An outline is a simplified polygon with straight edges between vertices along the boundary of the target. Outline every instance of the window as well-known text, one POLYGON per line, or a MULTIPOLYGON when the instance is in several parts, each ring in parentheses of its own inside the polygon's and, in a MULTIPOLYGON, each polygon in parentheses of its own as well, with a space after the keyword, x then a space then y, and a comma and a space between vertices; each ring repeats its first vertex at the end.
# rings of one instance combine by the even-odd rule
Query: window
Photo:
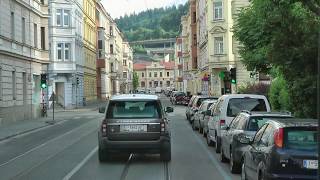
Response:
POLYGON ((193 12, 193 23, 196 23, 196 12, 193 12))
POLYGON ((263 134, 259 143, 260 144, 264 146, 268 146, 272 144, 268 144, 269 140, 269 138, 272 134, 273 136, 273 127, 270 125, 268 125, 268 126, 265 130, 263 134))
POLYGON ((259 131, 258 130, 256 134, 255 134, 253 143, 256 144, 260 141, 261 137, 262 136, 265 129, 268 125, 269 124, 264 124, 266 125, 262 126, 261 130, 260 128, 259 131))
POLYGON ((41 27, 41 49, 44 50, 45 50, 45 27, 41 27))
POLYGON ((162 77, 162 72, 160 72, 160 77, 162 77))
POLYGON ((113 44, 111 44, 110 47, 110 54, 113 54, 113 44))
POLYGON ((152 87, 152 82, 150 81, 149 83, 149 87, 152 87))
POLYGON ((197 35, 195 33, 193 36, 193 43, 195 47, 197 44, 197 35))
POLYGON ((56 24, 57 26, 61 26, 62 25, 61 20, 62 22, 62 10, 61 9, 57 9, 56 12, 56 24))
POLYGON ((12 71, 12 96, 13 100, 16 100, 16 72, 14 71, 12 71))
POLYGON ((40 1, 43 6, 44 4, 44 0, 42 0, 40 1))
POLYGON ((114 72, 114 64, 112 63, 110 63, 110 71, 113 72, 114 72))
POLYGON ((38 39, 37 35, 38 37, 37 28, 37 24, 34 24, 34 47, 37 48, 38 46, 38 44, 37 41, 38 43, 37 39, 38 41, 37 37, 38 39))
POLYGON ((102 40, 98 40, 98 49, 103 49, 103 45, 102 40))
POLYGON ((231 129, 236 129, 236 128, 238 125, 241 118, 241 116, 238 116, 234 118, 231 123, 230 126, 231 129))
POLYGON ((25 43, 26 41, 26 37, 25 36, 26 32, 24 31, 26 30, 25 27, 26 29, 25 19, 26 18, 22 17, 21 22, 22 29, 21 34, 22 32, 21 36, 22 34, 22 43, 25 43))
POLYGON ((58 9, 56 11, 56 25, 59 26, 70 26, 70 10, 66 10, 58 9))
POLYGON ((110 36, 113 36, 113 27, 111 25, 109 29, 110 29, 110 36))
POLYGON ((123 66, 127 66, 127 61, 125 60, 123 60, 123 66))
POLYGON ((223 13, 222 10, 222 2, 221 1, 219 2, 214 2, 214 20, 216 20, 223 19, 222 14, 223 13))
POLYGON ((250 98, 233 98, 229 100, 227 108, 227 116, 230 117, 235 117, 239 112, 243 110, 254 111, 267 111, 266 105, 264 99, 250 98))
POLYGON ((123 72, 123 78, 127 78, 127 72, 123 72))
POLYGON ((57 46, 57 58, 58 60, 62 60, 62 48, 63 44, 62 43, 58 43, 57 46))
POLYGON ((259 117, 254 117, 250 118, 248 123, 247 130, 250 131, 256 131, 260 128, 265 124, 265 122, 269 120, 269 118, 259 117))
POLYGON ((65 45, 64 43, 64 59, 66 60, 70 60, 70 43, 66 43, 65 45))
POLYGON ((167 81, 166 84, 167 87, 171 86, 170 85, 170 81, 167 81))
POLYGON ((317 150, 318 142, 318 135, 317 128, 315 127, 307 127, 305 128, 301 127, 298 127, 294 128, 288 128, 284 130, 285 134, 284 136, 285 138, 284 145, 285 143, 286 148, 290 149, 301 150, 305 150, 309 151, 318 152, 317 150))
POLYGON ((215 37, 214 40, 214 54, 223 54, 224 49, 223 48, 223 37, 215 37))
POLYGON ((171 76, 170 75, 170 72, 167 72, 167 77, 171 76))
POLYGON ((152 77, 152 75, 150 71, 149 73, 149 77, 152 77))
POLYGON ((141 83, 141 87, 145 87, 145 82, 143 80, 141 83))
POLYGON ((157 77, 157 72, 154 72, 154 77, 157 77))
POLYGON ((14 16, 14 12, 11 12, 11 38, 14 39, 15 35, 15 25, 14 16))
POLYGON ((142 72, 141 76, 144 77, 144 73, 142 72))
POLYGON ((161 80, 160 82, 160 87, 164 86, 163 85, 163 82, 161 80))

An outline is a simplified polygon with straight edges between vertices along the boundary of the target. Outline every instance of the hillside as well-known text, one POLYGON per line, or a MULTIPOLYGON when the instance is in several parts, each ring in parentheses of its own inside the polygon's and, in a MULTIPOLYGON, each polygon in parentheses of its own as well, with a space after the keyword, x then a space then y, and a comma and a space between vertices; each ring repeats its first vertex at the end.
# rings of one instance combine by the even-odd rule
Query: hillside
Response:
POLYGON ((137 14, 132 14, 128 16, 121 17, 115 20, 118 26, 128 40, 130 42, 140 40, 144 40, 166 38, 171 38, 176 37, 179 33, 180 24, 181 16, 186 14, 188 10, 188 6, 186 3, 185 5, 173 6, 165 8, 158 8, 141 12, 137 14))

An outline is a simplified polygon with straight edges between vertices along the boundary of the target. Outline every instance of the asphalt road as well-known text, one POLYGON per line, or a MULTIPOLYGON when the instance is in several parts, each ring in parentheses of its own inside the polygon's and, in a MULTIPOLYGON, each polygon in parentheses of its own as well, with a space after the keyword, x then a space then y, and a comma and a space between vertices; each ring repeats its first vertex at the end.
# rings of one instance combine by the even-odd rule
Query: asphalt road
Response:
MULTIPOLYGON (((171 162, 167 163, 161 161, 158 155, 144 155, 140 154, 122 155, 110 162, 104 163, 99 163, 97 155, 97 130, 103 115, 93 111, 81 112, 73 112, 73 115, 66 116, 66 120, 59 124, 1 142, 0 143, 0 180, 12 179, 31 180, 66 180, 70 179, 75 180, 214 180, 229 180, 240 179, 240 175, 235 175, 230 173, 228 164, 224 164, 219 161, 219 157, 215 152, 213 147, 208 147, 203 136, 193 130, 185 118, 185 106, 176 106, 173 113, 169 114, 170 123, 172 138, 172 158, 171 162)), ((162 102, 164 106, 171 106, 169 102, 166 98, 162 97, 162 102)))

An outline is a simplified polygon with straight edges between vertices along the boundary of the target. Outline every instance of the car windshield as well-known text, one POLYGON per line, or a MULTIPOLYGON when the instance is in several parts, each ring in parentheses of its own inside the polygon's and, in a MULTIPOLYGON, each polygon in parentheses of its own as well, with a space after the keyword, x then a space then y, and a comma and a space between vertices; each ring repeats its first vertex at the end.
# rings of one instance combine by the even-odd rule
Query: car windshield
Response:
POLYGON ((317 138, 318 140, 318 133, 316 128, 311 128, 313 129, 307 128, 308 129, 302 128, 295 128, 291 129, 286 129, 286 134, 285 147, 289 149, 304 150, 313 151, 317 150, 318 143, 317 138))
POLYGON ((161 112, 160 105, 156 102, 158 101, 113 101, 109 103, 107 114, 107 118, 119 119, 124 118, 160 118, 161 114, 161 112))
POLYGON ((254 111, 267 111, 266 105, 264 99, 250 98, 233 98, 229 100, 229 101, 227 109, 227 116, 230 117, 235 117, 239 112, 243 110, 254 111))

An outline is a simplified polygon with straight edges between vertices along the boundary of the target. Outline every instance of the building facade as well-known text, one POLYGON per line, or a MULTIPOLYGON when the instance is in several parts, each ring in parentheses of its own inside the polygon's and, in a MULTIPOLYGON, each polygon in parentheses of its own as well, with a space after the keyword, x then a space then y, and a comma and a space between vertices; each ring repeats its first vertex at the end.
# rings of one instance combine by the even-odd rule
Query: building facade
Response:
POLYGON ((85 101, 92 101, 97 99, 97 93, 96 74, 97 76, 96 69, 96 43, 97 39, 96 35, 97 33, 96 24, 96 5, 95 0, 83 0, 83 12, 84 40, 84 61, 85 59, 84 66, 84 95, 85 101))
POLYGON ((132 79, 133 77, 133 51, 128 42, 123 42, 122 50, 123 52, 123 61, 122 65, 123 69, 122 76, 121 86, 120 88, 122 93, 128 93, 132 91, 133 89, 132 79))
POLYGON ((14 122, 22 120, 29 120, 40 116, 40 112, 41 104, 44 100, 43 92, 40 87, 40 75, 47 72, 49 60, 48 53, 49 46, 48 39, 48 0, 40 1, 33 0, 22 3, 20 1, 6 0, 1 0, 0 5, 1 9, 0 14, 0 125, 14 122))
POLYGON ((175 63, 175 83, 175 89, 178 91, 184 91, 183 78, 183 57, 182 53, 183 53, 182 43, 182 39, 183 38, 179 37, 175 39, 177 40, 176 41, 175 56, 176 54, 175 63))
MULTIPOLYGON (((81 0, 70 1, 64 0, 59 1, 50 1, 49 8, 51 13, 50 16, 49 26, 50 26, 49 32, 50 48, 50 62, 48 76, 49 76, 48 97, 51 97, 53 92, 55 93, 56 101, 61 107, 69 109, 83 105, 84 94, 83 90, 84 78, 84 70, 83 68, 84 64, 83 31, 83 1, 81 0)), ((51 101, 50 106, 51 108, 51 101)))
POLYGON ((138 74, 139 80, 139 84, 138 88, 141 89, 145 89, 143 90, 149 89, 151 90, 157 88, 155 87, 160 87, 164 90, 165 88, 170 87, 170 88, 174 87, 174 81, 175 63, 172 61, 167 62, 163 61, 155 61, 157 62, 152 62, 138 63, 134 64, 134 71, 138 74))

